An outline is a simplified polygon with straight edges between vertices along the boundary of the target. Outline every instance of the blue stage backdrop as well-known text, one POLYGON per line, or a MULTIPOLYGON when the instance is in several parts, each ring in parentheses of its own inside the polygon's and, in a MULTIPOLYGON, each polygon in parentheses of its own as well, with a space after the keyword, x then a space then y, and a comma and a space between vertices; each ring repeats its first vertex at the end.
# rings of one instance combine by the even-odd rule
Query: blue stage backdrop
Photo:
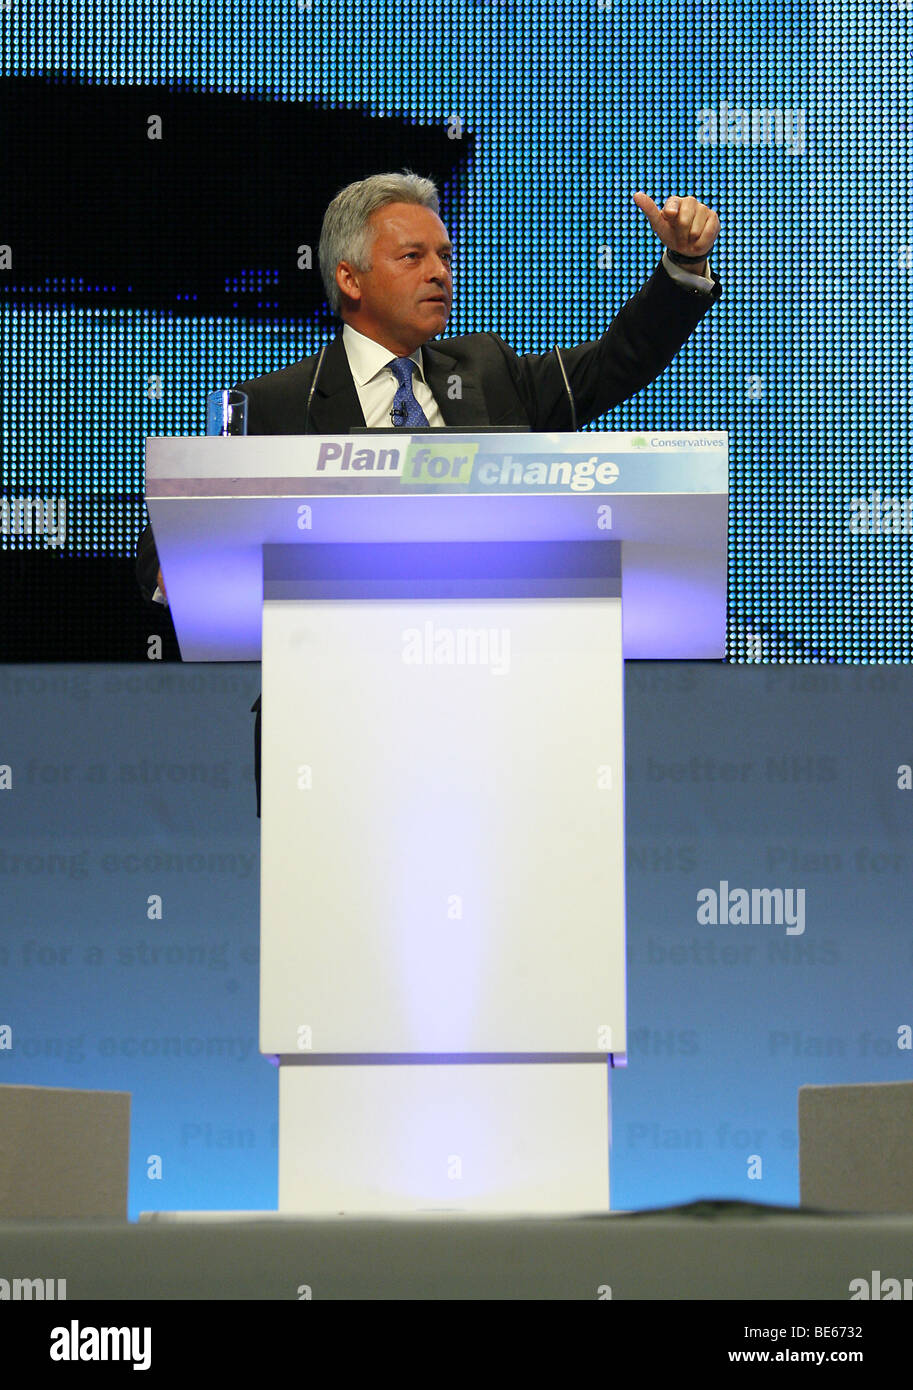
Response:
POLYGON ((723 0, 447 0, 380 0, 369 6, 324 0, 151 6, 128 3, 3 6, 3 72, 26 119, 11 121, 1 146, 5 205, 0 241, 4 494, 67 501, 66 534, 26 536, 4 512, 2 546, 36 553, 52 543, 60 556, 131 556, 142 524, 144 438, 151 434, 201 433, 205 391, 282 366, 314 350, 333 330, 322 307, 315 246, 326 198, 348 179, 406 162, 440 177, 455 248, 456 299, 449 333, 494 329, 522 352, 594 338, 658 262, 658 243, 631 196, 693 193, 720 212, 723 231, 711 257, 725 295, 658 382, 594 427, 728 429, 731 438, 732 502, 729 652, 734 662, 911 660, 911 278, 913 274, 910 0, 864 5, 844 0, 748 7, 723 0))
MULTIPOLYGON (((913 891, 912 673, 905 668, 633 663, 626 672, 629 1016, 629 1066, 614 1073, 613 1206, 626 1209, 713 1196, 785 1203, 798 1201, 797 1092, 801 1084, 907 1080, 913 1075, 913 946, 908 920, 913 891)), ((0 668, 4 761, 13 767, 13 787, 0 798, 1 1022, 11 1029, 11 1047, 0 1049, 0 1081, 127 1090, 133 1095, 130 1215, 153 1209, 275 1209, 277 1073, 257 1052, 259 827, 254 811, 249 704, 259 686, 257 666, 46 665, 0 668)))

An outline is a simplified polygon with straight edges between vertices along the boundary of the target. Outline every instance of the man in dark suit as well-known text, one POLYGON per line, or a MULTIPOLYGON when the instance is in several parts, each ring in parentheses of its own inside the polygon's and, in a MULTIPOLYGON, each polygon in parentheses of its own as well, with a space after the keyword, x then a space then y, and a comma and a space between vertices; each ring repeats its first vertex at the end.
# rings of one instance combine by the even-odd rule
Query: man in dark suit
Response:
MULTIPOLYGON (((319 246, 320 267, 330 307, 342 321, 343 329, 320 353, 284 369, 237 384, 247 395, 249 434, 346 433, 352 425, 469 429, 478 425, 523 425, 534 431, 568 431, 594 420, 657 378, 721 293, 719 277, 710 273, 706 257, 720 229, 717 214, 692 197, 667 199, 662 211, 641 191, 633 198, 664 246, 662 259, 647 282, 626 302, 599 339, 560 351, 519 356, 495 333, 479 333, 433 342, 449 318, 452 299, 451 242, 439 215, 437 191, 429 180, 407 173, 377 175, 347 186, 332 201, 325 216, 319 246)), ((168 602, 150 526, 139 539, 137 579, 147 601, 168 602)), ((257 811, 260 815, 260 697, 254 704, 257 811)), ((507 291, 496 273, 491 290, 501 298, 507 291)))

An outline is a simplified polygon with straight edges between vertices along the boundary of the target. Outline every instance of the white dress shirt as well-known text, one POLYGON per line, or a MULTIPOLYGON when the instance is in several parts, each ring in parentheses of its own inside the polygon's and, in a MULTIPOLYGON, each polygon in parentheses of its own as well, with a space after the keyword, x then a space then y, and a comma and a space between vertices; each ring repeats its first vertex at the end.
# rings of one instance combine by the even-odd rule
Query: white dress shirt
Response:
MULTIPOLYGON (((345 324, 343 328, 343 343, 366 424, 370 428, 390 427, 393 423, 390 413, 399 384, 389 365, 393 355, 389 349, 345 324)), ((444 427, 445 423, 439 407, 424 377, 422 348, 418 347, 410 356, 417 365, 417 372, 413 373, 413 392, 430 425, 434 427, 444 427)))
MULTIPOLYGON (((392 425, 390 413, 399 384, 388 364, 392 355, 389 349, 345 324, 343 328, 343 343, 366 424, 370 428, 383 428, 392 425)), ((446 427, 440 409, 424 377, 422 348, 418 347, 411 355, 418 369, 413 375, 413 392, 431 427, 446 427)), ((708 263, 702 276, 689 272, 672 262, 664 250, 662 264, 672 279, 692 289, 705 293, 712 291, 713 283, 708 263)), ((168 605, 158 585, 152 595, 153 601, 168 605)))

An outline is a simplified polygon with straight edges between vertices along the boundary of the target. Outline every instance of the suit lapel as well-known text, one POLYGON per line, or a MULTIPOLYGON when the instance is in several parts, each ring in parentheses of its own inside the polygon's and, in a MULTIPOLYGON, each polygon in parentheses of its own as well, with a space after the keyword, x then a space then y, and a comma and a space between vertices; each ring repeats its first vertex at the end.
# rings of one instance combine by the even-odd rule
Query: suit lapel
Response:
POLYGON ((467 427, 490 424, 490 420, 480 380, 474 371, 463 368, 458 371, 456 359, 440 347, 432 344, 426 344, 423 348, 423 359, 426 381, 439 406, 446 425, 450 428, 467 427), (455 388, 459 388, 459 396, 450 398, 455 388))
POLYGON ((328 345, 318 376, 310 411, 310 432, 326 434, 345 434, 353 424, 366 424, 348 362, 341 331, 328 345))

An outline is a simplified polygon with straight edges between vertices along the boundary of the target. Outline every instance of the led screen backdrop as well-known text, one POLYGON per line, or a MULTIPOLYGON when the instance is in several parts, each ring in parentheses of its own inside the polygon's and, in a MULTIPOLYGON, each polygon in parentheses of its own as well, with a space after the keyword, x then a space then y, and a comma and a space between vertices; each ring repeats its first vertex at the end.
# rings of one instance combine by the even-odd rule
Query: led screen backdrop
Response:
POLYGON ((910 660, 910 505, 911 11, 908 2, 789 4, 770 11, 705 0, 640 4, 619 0, 345 4, 308 0, 265 6, 34 5, 18 0, 0 10, 4 77, 0 291, 2 346, 3 640, 7 659, 141 658, 151 618, 137 605, 129 561, 142 524, 143 447, 147 434, 199 433, 206 390, 278 367, 312 351, 331 333, 315 268, 299 268, 298 247, 316 243, 326 197, 351 178, 403 165, 438 177, 455 246, 456 297, 448 334, 492 328, 523 352, 593 338, 657 263, 658 243, 630 195, 692 192, 719 211, 723 229, 711 260, 725 295, 660 379, 593 428, 722 428, 730 431, 732 470, 730 657, 736 660, 910 660), (23 496, 46 505, 29 536, 13 501, 23 496), (66 500, 65 526, 49 504, 66 500))

